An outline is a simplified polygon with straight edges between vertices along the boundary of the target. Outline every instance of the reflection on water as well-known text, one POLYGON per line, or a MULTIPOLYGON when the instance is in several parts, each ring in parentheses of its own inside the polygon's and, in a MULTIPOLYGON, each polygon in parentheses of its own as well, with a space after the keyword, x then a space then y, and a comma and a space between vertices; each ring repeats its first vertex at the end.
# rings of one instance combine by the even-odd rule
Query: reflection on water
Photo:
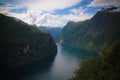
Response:
POLYGON ((34 64, 28 65, 21 69, 21 68, 14 70, 10 71, 11 74, 7 77, 9 77, 9 80, 14 80, 12 79, 16 80, 18 79, 21 80, 65 80, 73 76, 74 71, 78 66, 80 64, 80 60, 87 59, 91 58, 92 57, 98 56, 98 54, 94 52, 89 52, 81 49, 73 48, 75 47, 64 46, 58 45, 58 52, 56 56, 47 58, 47 59, 39 63, 36 63, 36 66, 35 64, 34 66, 35 62, 34 64))

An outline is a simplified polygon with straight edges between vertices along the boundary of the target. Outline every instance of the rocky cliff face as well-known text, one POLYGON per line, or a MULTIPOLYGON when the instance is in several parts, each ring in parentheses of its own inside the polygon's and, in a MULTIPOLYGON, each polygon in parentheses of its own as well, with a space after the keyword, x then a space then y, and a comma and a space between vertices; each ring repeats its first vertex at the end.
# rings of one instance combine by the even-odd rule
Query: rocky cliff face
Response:
POLYGON ((75 46, 85 49, 90 50, 101 51, 99 50, 109 48, 110 45, 115 42, 120 41, 120 35, 119 37, 120 31, 120 12, 108 12, 100 11, 96 13, 94 17, 89 20, 84 21, 80 22, 70 22, 63 28, 62 33, 62 37, 63 41, 62 44, 75 46))
POLYGON ((50 34, 39 30, 19 20, 11 17, 8 17, 4 15, 0 14, 0 64, 2 64, 4 66, 12 67, 19 66, 23 66, 21 65, 32 63, 32 62, 41 60, 46 57, 52 55, 56 54, 57 52, 57 47, 54 40, 53 39, 50 34))

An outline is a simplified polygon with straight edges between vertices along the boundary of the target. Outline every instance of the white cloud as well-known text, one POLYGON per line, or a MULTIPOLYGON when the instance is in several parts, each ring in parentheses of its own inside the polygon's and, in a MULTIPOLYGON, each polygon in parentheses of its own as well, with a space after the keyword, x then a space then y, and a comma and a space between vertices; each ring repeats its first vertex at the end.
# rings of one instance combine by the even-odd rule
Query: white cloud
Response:
POLYGON ((20 2, 20 5, 25 7, 29 9, 29 10, 40 11, 38 10, 49 11, 53 11, 57 9, 64 9, 72 6, 80 2, 81 1, 83 0, 24 0, 20 2))
POLYGON ((88 9, 81 8, 81 7, 77 9, 75 8, 74 8, 70 10, 70 14, 58 15, 60 14, 56 15, 53 15, 49 13, 46 13, 42 14, 42 10, 40 13, 40 11, 36 12, 38 11, 27 11, 27 13, 23 13, 19 14, 7 11, 3 13, 6 14, 7 14, 7 15, 15 17, 22 20, 27 23, 33 25, 34 24, 38 26, 47 26, 58 27, 62 27, 69 21, 76 21, 74 22, 78 21, 82 21, 88 19, 89 19, 93 16, 86 13, 86 11, 88 9))
POLYGON ((82 21, 88 19, 92 17, 92 15, 86 14, 86 9, 79 7, 81 8, 74 8, 70 10, 70 14, 58 15, 60 14, 54 15, 51 13, 58 9, 64 9, 72 6, 76 4, 81 1, 83 0, 17 0, 20 1, 15 4, 17 5, 13 4, 15 5, 9 4, 4 5, 6 6, 0 7, 0 13, 1 13, 11 16, 15 17, 22 20, 27 23, 32 25, 34 24, 38 26, 47 26, 58 27, 62 27, 69 21, 82 21), (23 8, 23 7, 27 8, 27 12, 23 13, 18 13, 10 12, 11 9, 16 9, 23 8), (46 11, 48 12, 45 12, 46 11))
POLYGON ((63 19, 65 19, 67 21, 82 21, 88 19, 90 19, 93 15, 88 14, 86 13, 87 9, 80 7, 78 9, 74 8, 70 10, 71 12, 71 14, 65 15, 64 14, 63 19))
POLYGON ((46 26, 59 27, 63 26, 65 24, 64 21, 63 21, 59 19, 59 15, 53 15, 48 13, 42 14, 41 14, 37 12, 32 12, 28 11, 27 13, 17 14, 13 13, 9 13, 9 16, 12 16, 22 20, 27 23, 33 25, 42 26, 46 26))
POLYGON ((91 7, 102 6, 107 6, 111 5, 116 6, 120 6, 120 0, 94 0, 87 6, 91 7))
POLYGON ((70 11, 75 15, 81 15, 87 10, 80 7, 77 9, 71 9, 70 11))
POLYGON ((64 22, 59 19, 59 15, 54 15, 47 13, 45 14, 39 15, 39 16, 36 20, 35 24, 38 26, 46 26, 59 27, 63 26, 64 23, 62 23, 64 22))
POLYGON ((70 14, 68 15, 64 15, 63 18, 65 21, 75 21, 75 22, 79 21, 83 21, 87 19, 89 19, 93 16, 92 15, 86 14, 80 15, 76 15, 70 14))

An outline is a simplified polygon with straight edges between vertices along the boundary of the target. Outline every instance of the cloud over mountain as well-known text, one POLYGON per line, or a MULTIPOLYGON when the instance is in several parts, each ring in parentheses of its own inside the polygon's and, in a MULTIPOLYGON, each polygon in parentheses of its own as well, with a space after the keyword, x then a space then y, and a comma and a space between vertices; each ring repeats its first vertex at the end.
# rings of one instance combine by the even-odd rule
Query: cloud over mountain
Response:
POLYGON ((120 0, 94 0, 90 3, 92 4, 87 5, 90 7, 91 5, 91 7, 100 6, 111 6, 109 5, 114 6, 120 6, 120 0))
POLYGON ((40 26, 52 26, 56 27, 61 26, 61 27, 65 25, 68 21, 84 21, 82 20, 90 19, 95 13, 95 12, 98 8, 95 7, 97 6, 114 5, 119 5, 119 2, 120 0, 88 0, 3 0, 1 1, 0 2, 0 13, 6 14, 6 15, 15 17, 20 19, 28 23, 29 24, 40 26), (91 6, 94 7, 92 10, 91 6))

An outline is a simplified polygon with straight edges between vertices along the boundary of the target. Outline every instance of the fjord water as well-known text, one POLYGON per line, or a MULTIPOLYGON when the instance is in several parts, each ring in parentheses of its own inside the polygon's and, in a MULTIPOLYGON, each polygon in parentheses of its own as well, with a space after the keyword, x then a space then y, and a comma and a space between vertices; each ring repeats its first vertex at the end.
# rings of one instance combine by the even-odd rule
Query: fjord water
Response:
POLYGON ((97 53, 88 51, 73 47, 59 45, 58 43, 57 47, 58 45, 58 53, 53 57, 48 57, 51 59, 47 59, 39 64, 35 65, 36 66, 31 65, 28 67, 24 67, 24 69, 15 70, 13 73, 14 73, 14 77, 11 78, 10 76, 9 80, 17 79, 16 80, 18 79, 21 80, 66 80, 71 77, 74 76, 74 70, 78 68, 78 64, 79 65, 81 60, 83 60, 88 59, 93 57, 97 57, 98 55, 97 53))

